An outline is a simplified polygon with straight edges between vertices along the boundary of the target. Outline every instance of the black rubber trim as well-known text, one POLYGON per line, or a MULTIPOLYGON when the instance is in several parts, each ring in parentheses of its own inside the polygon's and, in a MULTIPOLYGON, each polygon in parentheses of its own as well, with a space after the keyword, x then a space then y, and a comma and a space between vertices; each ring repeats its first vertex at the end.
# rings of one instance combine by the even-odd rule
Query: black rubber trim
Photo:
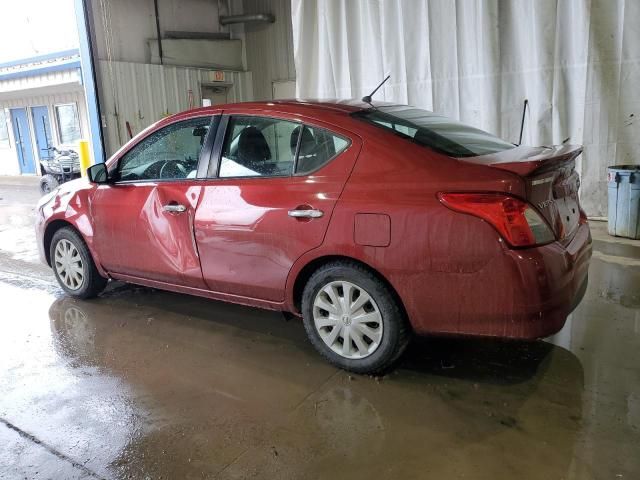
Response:
POLYGON ((217 127, 215 138, 213 142, 206 175, 206 178, 216 178, 218 177, 220 161, 224 140, 229 120, 229 115, 222 114, 217 127))
POLYGON ((211 120, 210 126, 201 152, 199 157, 196 178, 206 178, 208 170, 211 154, 216 136, 218 127, 220 123, 222 115, 214 115, 211 120))

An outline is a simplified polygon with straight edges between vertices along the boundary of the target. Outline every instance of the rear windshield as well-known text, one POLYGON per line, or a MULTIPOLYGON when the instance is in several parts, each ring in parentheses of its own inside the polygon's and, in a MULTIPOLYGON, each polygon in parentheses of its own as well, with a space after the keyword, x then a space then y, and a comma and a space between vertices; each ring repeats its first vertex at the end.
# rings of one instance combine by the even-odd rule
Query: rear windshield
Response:
POLYGON ((428 111, 409 106, 384 106, 378 108, 356 112, 353 116, 364 120, 377 126, 390 130, 402 137, 452 157, 469 157, 490 154, 513 148, 516 146, 489 133, 428 111))

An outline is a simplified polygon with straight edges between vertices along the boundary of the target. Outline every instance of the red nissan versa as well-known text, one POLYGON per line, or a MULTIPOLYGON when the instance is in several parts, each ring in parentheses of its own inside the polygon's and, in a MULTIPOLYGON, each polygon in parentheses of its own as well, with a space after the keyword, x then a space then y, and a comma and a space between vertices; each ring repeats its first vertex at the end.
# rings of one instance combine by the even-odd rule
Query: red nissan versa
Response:
POLYGON ((97 296, 111 279, 302 315, 309 340, 326 359, 338 366, 362 374, 388 369, 404 350, 411 334, 459 334, 533 339, 556 333, 585 293, 591 248, 590 230, 578 200, 579 179, 573 165, 582 148, 568 145, 532 148, 510 144, 485 132, 418 108, 400 105, 329 102, 284 101, 227 105, 197 109, 165 118, 138 135, 105 163, 90 167, 87 179, 66 183, 39 201, 37 230, 40 253, 68 294, 81 298, 97 296))

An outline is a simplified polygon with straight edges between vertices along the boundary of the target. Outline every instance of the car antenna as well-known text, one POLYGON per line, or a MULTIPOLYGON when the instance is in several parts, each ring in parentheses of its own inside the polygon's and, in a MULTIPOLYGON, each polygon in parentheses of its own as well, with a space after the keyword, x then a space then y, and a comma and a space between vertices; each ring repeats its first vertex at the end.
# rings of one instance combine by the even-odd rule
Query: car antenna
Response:
POLYGON ((519 140, 517 144, 518 146, 522 144, 522 140, 525 123, 525 116, 528 106, 528 99, 525 99, 524 101, 522 117, 521 123, 520 130, 519 140))
POLYGON ((366 103, 372 106, 373 108, 372 101, 372 97, 384 84, 389 79, 391 75, 389 73, 384 79, 370 94, 363 97, 362 98, 362 102, 366 103))

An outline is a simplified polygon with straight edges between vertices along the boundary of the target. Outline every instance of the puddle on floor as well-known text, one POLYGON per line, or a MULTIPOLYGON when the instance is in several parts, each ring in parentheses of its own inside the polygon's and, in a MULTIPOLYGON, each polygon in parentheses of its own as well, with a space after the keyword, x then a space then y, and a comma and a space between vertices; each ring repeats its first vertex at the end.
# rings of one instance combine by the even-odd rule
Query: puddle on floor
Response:
POLYGON ((430 338, 414 342, 399 368, 382 378, 349 375, 326 364, 309 345, 299 321, 286 321, 280 314, 116 283, 101 299, 80 302, 36 286, 0 284, 4 308, 0 346, 0 417, 103 477, 226 478, 423 478, 426 473, 437 478, 574 478, 631 478, 640 471, 639 395, 640 333, 637 329, 638 310, 602 300, 598 290, 609 266, 603 265, 567 326, 551 342, 513 342, 430 338))

